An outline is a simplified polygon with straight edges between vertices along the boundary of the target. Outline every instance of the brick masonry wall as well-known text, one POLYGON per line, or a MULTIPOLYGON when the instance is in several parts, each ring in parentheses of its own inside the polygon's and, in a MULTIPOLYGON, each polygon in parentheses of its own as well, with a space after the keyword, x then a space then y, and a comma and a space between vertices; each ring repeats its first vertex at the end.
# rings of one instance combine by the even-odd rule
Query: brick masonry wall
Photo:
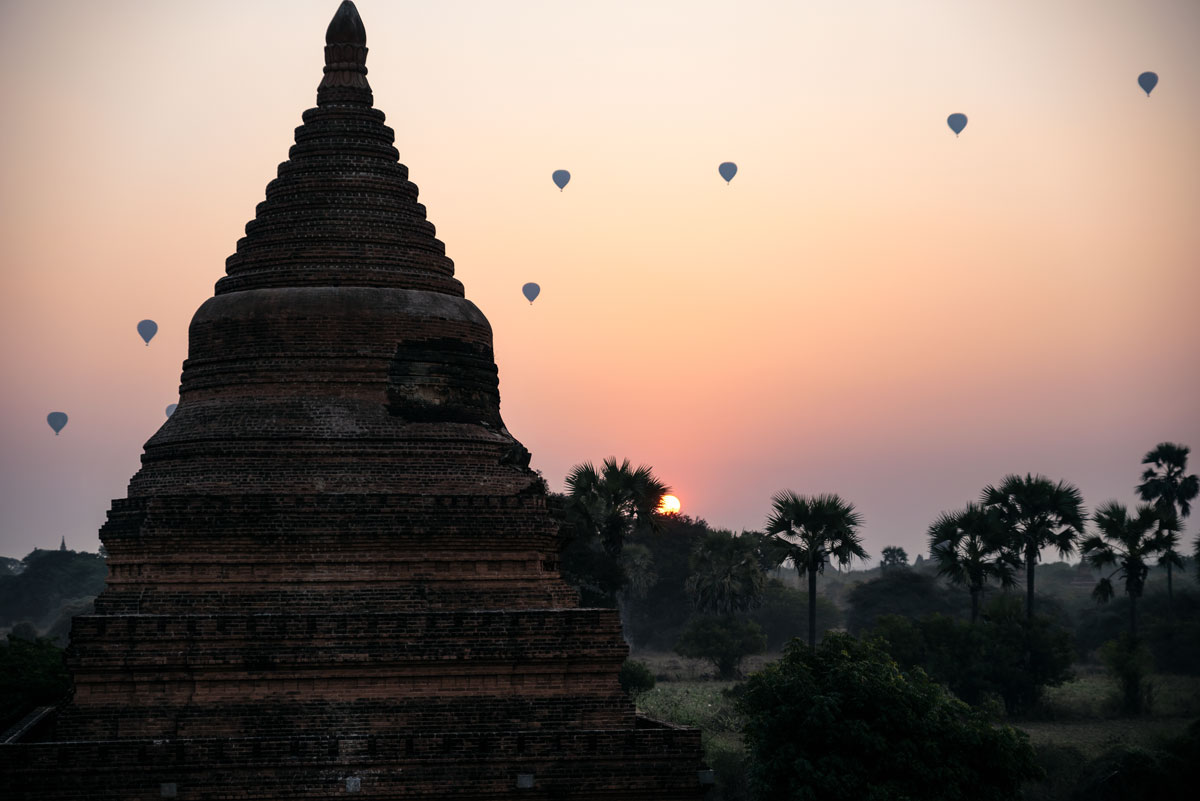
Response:
POLYGON ((622 731, 578 730, 569 733, 502 731, 483 733, 445 731, 435 734, 409 733, 348 737, 224 738, 184 741, 153 740, 31 745, 21 749, 22 763, 7 762, 17 749, 0 745, 0 768, 10 791, 18 796, 58 801, 119 798, 128 801, 147 801, 164 797, 164 784, 180 799, 338 799, 348 796, 348 779, 358 779, 356 792, 367 798, 544 799, 588 799, 617 798, 634 801, 697 799, 699 731, 669 727, 639 719, 639 726, 622 731), (519 775, 532 777, 529 790, 516 789, 519 775), (50 785, 41 780, 52 772, 59 778, 50 785))

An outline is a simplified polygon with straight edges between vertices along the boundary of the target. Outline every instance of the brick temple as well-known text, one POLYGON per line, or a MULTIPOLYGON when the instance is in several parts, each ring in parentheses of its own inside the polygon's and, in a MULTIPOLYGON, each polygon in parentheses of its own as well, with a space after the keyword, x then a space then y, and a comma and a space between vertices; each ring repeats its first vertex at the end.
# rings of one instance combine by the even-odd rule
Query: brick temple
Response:
POLYGON ((99 535, 108 551, 109 578, 92 615, 75 618, 67 657, 75 688, 71 702, 33 718, 16 739, 0 746, 0 795, 7 799, 290 799, 363 798, 698 799, 707 786, 698 732, 639 717, 617 682, 627 652, 615 610, 583 608, 557 570, 558 526, 547 510, 545 486, 502 421, 489 322, 465 295, 399 155, 366 79, 366 30, 352 2, 337 9, 326 35, 324 76, 290 150, 210 298, 192 318, 177 410, 148 442, 125 499, 116 500, 99 535))

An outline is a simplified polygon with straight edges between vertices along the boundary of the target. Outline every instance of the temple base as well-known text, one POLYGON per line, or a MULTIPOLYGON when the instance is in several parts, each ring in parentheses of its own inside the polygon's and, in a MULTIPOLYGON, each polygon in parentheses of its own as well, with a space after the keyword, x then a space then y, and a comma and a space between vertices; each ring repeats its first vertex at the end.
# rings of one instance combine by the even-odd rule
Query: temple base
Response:
POLYGON ((460 801, 509 798, 650 801, 696 798, 709 775, 699 761, 700 733, 639 717, 634 729, 606 730, 402 733, 346 737, 234 738, 12 743, 0 745, 0 764, 4 798, 50 801, 156 801, 163 799, 278 801, 282 799, 342 799, 349 795, 378 799, 456 799, 460 801))

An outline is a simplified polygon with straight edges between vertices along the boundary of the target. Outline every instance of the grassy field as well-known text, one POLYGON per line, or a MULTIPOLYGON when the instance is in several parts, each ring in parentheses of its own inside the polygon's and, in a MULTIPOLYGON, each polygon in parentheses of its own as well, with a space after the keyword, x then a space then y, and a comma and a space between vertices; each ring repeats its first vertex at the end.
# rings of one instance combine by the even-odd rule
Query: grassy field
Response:
POLYGON ((706 681, 699 680, 661 681, 653 689, 637 697, 637 710, 654 718, 701 729, 703 746, 708 764, 716 774, 717 784, 706 797, 706 801, 739 801, 750 798, 745 781, 745 754, 740 731, 742 724, 741 716, 737 713, 734 701, 724 693, 736 682, 706 681))
POLYGON ((1200 715, 1200 677, 1158 674, 1151 681, 1153 689, 1150 714, 1137 718, 1122 717, 1118 714, 1112 681, 1098 671, 1084 669, 1075 681, 1047 690, 1040 708, 1033 716, 1007 721, 1028 734, 1033 745, 1054 745, 1075 747, 1089 760, 1116 746, 1152 747, 1163 739, 1178 736, 1200 715))
MULTIPOLYGON (((633 658, 646 664, 658 681, 677 682, 695 682, 710 679, 715 679, 716 673, 712 665, 704 660, 684 658, 672 652, 641 651, 633 654, 633 658)), ((747 657, 741 665, 744 676, 759 670, 766 664, 779 659, 780 653, 772 653, 747 657)))
MULTIPOLYGON (((1043 714, 1054 719, 1107 718, 1116 717, 1113 683, 1100 669, 1076 669, 1077 679, 1059 687, 1047 688, 1042 705, 1043 714)), ((1200 716, 1200 677, 1163 674, 1157 674, 1151 679, 1152 689, 1151 715, 1194 717, 1200 716)))
POLYGON ((1092 759, 1115 746, 1136 746, 1151 749, 1163 740, 1180 736, 1195 718, 1183 717, 1150 718, 1055 722, 1012 721, 1011 725, 1029 734, 1031 743, 1036 746, 1041 745, 1069 746, 1078 749, 1085 759, 1092 759))
POLYGON ((638 710, 652 717, 678 724, 699 728, 707 734, 735 734, 740 731, 741 719, 737 713, 733 701, 722 692, 733 686, 735 682, 703 681, 672 681, 658 683, 655 688, 639 696, 637 702, 638 710))

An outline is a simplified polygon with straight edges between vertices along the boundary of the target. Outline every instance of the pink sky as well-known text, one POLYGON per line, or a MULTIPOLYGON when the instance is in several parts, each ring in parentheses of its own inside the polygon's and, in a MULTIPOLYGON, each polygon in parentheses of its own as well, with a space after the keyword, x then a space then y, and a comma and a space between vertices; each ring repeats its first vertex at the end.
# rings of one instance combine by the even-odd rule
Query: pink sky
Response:
MULTIPOLYGON (((959 507, 1008 472, 1038 472, 1079 485, 1090 509, 1111 498, 1131 503, 1143 453, 1164 439, 1200 448, 1200 347, 1195 316, 1200 281, 1200 6, 1187 0, 703 2, 390 2, 361 0, 373 91, 468 295, 492 321, 505 421, 556 490, 571 465, 612 455, 650 464, 676 490, 686 512, 728 528, 761 527, 775 491, 837 492, 860 508, 872 557, 889 544, 924 551, 924 529, 941 511, 959 507), (1162 79, 1148 99, 1135 82, 1145 69, 1162 79), (953 111, 970 117, 957 139, 944 120, 953 111), (715 168, 728 159, 741 169, 727 187, 715 168), (542 284, 532 308, 520 295, 526 280, 542 284), (549 178, 560 167, 574 176, 561 194, 549 178)), ((321 76, 323 34, 336 0, 178 2, 5 0, 0 6, 3 125, 0 132, 0 554, 15 556, 59 543, 93 551, 110 499, 123 496, 144 444, 175 400, 190 314, 206 299, 288 146, 321 76), (149 348, 134 331, 143 317, 161 326, 149 348), (44 420, 55 409, 71 416, 58 438, 44 420)))

